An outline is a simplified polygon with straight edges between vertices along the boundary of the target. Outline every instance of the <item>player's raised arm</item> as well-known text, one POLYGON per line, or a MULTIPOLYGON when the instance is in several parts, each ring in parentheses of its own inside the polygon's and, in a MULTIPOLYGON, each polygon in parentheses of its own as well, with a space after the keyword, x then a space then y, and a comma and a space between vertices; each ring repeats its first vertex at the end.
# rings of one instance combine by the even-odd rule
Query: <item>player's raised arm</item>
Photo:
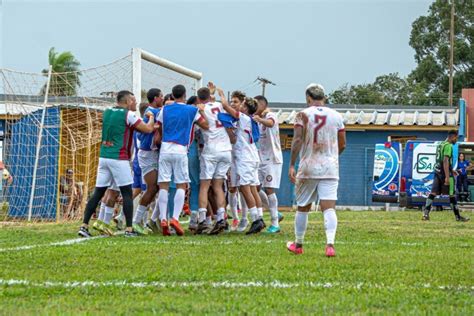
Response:
POLYGON ((135 127, 139 132, 146 133, 146 134, 151 133, 154 131, 154 123, 155 125, 154 117, 153 113, 149 112, 147 114, 149 118, 149 119, 148 123, 145 123, 142 121, 135 127))
POLYGON ((268 128, 271 128, 275 125, 275 121, 271 118, 268 119, 260 117, 259 115, 254 115, 253 118, 257 123, 259 123, 268 128))
POLYGON ((239 111, 236 110, 229 105, 225 97, 224 93, 222 89, 218 89, 218 92, 221 99, 221 102, 225 111, 231 115, 233 117, 238 119, 239 117, 239 111))

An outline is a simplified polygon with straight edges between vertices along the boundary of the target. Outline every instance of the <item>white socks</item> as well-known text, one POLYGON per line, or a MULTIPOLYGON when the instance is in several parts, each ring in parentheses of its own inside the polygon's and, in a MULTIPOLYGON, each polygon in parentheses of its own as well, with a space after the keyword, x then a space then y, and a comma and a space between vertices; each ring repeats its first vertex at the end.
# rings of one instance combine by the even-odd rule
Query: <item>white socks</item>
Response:
POLYGON ((271 225, 277 227, 279 227, 278 216, 278 201, 277 197, 275 193, 271 193, 273 194, 268 195, 269 208, 271 217, 271 225))
POLYGON ((104 221, 105 212, 105 208, 106 204, 103 202, 101 202, 99 214, 97 219, 101 221, 104 221))
POLYGON ((337 218, 336 213, 334 209, 328 209, 323 212, 324 218, 324 225, 326 233, 327 240, 327 244, 334 244, 337 227, 337 218))
POLYGON ((133 224, 141 224, 144 217, 147 211, 147 206, 138 205, 138 206, 134 215, 133 220, 133 224))
POLYGON ((198 223, 201 223, 205 221, 206 220, 206 216, 207 210, 206 208, 199 208, 198 211, 198 223))
POLYGON ((219 208, 217 211, 217 219, 215 220, 219 221, 224 220, 224 216, 225 210, 224 208, 219 208))
POLYGON ((265 193, 263 188, 259 191, 259 195, 262 202, 263 208, 264 206, 267 210, 269 207, 269 198, 266 193, 265 193))
POLYGON ((105 212, 103 221, 104 223, 109 224, 113 216, 114 212, 114 207, 111 207, 105 206, 105 212))
POLYGON ((182 211, 184 205, 185 197, 185 190, 183 189, 177 189, 175 194, 174 201, 174 206, 173 217, 175 220, 179 220, 179 217, 182 211))
POLYGON ((306 232, 308 219, 308 212, 301 212, 297 211, 295 217, 295 231, 296 243, 299 244, 303 244, 305 232, 306 232))
POLYGON ((263 218, 263 208, 261 207, 259 208, 257 208, 258 219, 259 218, 263 218))
POLYGON ((158 220, 160 214, 159 207, 158 199, 157 197, 154 203, 153 214, 152 212, 151 220, 155 222, 158 220))
POLYGON ((237 191, 233 193, 229 193, 229 202, 232 215, 233 218, 238 220, 239 219, 238 210, 238 191, 237 191))
POLYGON ((250 207, 249 211, 252 222, 253 222, 259 219, 258 213, 258 209, 255 207, 251 208, 250 207))
POLYGON ((168 200, 168 191, 163 189, 159 189, 158 204, 160 217, 160 221, 168 219, 167 218, 167 214, 168 208, 167 210, 168 200))

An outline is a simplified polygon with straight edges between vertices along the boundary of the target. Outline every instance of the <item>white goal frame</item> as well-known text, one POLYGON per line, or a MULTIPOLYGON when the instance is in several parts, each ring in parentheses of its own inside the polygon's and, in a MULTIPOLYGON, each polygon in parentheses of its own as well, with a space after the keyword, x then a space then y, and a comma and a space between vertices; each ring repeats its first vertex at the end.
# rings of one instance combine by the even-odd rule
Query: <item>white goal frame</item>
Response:
POLYGON ((132 91, 134 94, 137 101, 137 105, 141 103, 142 77, 141 61, 144 60, 158 65, 162 67, 181 74, 188 77, 194 79, 195 85, 196 90, 202 87, 202 78, 203 74, 180 65, 155 55, 139 48, 132 48, 132 91))

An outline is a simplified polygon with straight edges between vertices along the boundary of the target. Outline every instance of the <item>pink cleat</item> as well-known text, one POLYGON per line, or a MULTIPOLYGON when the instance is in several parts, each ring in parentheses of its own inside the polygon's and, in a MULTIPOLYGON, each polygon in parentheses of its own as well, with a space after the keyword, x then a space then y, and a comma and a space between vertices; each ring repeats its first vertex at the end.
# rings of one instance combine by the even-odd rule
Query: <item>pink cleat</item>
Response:
POLYGON ((231 231, 236 231, 238 227, 239 223, 239 220, 237 219, 233 219, 231 227, 231 231))
POLYGON ((325 251, 326 256, 329 257, 335 257, 336 255, 336 253, 333 245, 327 245, 325 251))
POLYGON ((297 247, 296 243, 294 242, 289 241, 288 243, 287 241, 287 248, 288 250, 296 255, 304 254, 303 253, 303 248, 301 247, 297 247))

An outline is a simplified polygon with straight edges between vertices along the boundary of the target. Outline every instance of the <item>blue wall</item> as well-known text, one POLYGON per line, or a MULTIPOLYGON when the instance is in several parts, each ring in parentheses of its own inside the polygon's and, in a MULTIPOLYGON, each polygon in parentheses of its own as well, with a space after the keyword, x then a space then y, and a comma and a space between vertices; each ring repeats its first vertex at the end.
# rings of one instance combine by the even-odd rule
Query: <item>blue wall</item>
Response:
MULTIPOLYGON (((416 135, 419 139, 423 138, 427 140, 445 140, 447 132, 422 132, 418 131, 414 132, 382 131, 347 131, 347 144, 346 149, 340 158, 340 178, 338 194, 338 205, 352 205, 363 206, 372 205, 371 198, 374 148, 376 143, 382 143, 387 141, 388 136, 412 136, 416 135)), ((288 174, 290 155, 290 150, 283 151, 284 162, 280 189, 278 192, 279 205, 288 207, 294 204, 294 189, 288 178, 288 174)), ((281 133, 292 134, 292 131, 283 131, 282 129, 281 133)))
MULTIPOLYGON (((12 174, 14 181, 12 185, 6 188, 5 192, 9 205, 9 216, 19 218, 26 218, 28 215, 28 209, 31 191, 36 152, 36 147, 38 140, 39 126, 41 121, 42 111, 39 110, 24 117, 12 126, 11 137, 8 142, 9 144, 9 155, 5 159, 5 164, 12 174)), ((52 219, 56 217, 57 195, 57 179, 59 152, 59 127, 60 119, 58 107, 46 109, 45 118, 36 178, 36 185, 34 194, 32 216, 33 218, 52 219)))

